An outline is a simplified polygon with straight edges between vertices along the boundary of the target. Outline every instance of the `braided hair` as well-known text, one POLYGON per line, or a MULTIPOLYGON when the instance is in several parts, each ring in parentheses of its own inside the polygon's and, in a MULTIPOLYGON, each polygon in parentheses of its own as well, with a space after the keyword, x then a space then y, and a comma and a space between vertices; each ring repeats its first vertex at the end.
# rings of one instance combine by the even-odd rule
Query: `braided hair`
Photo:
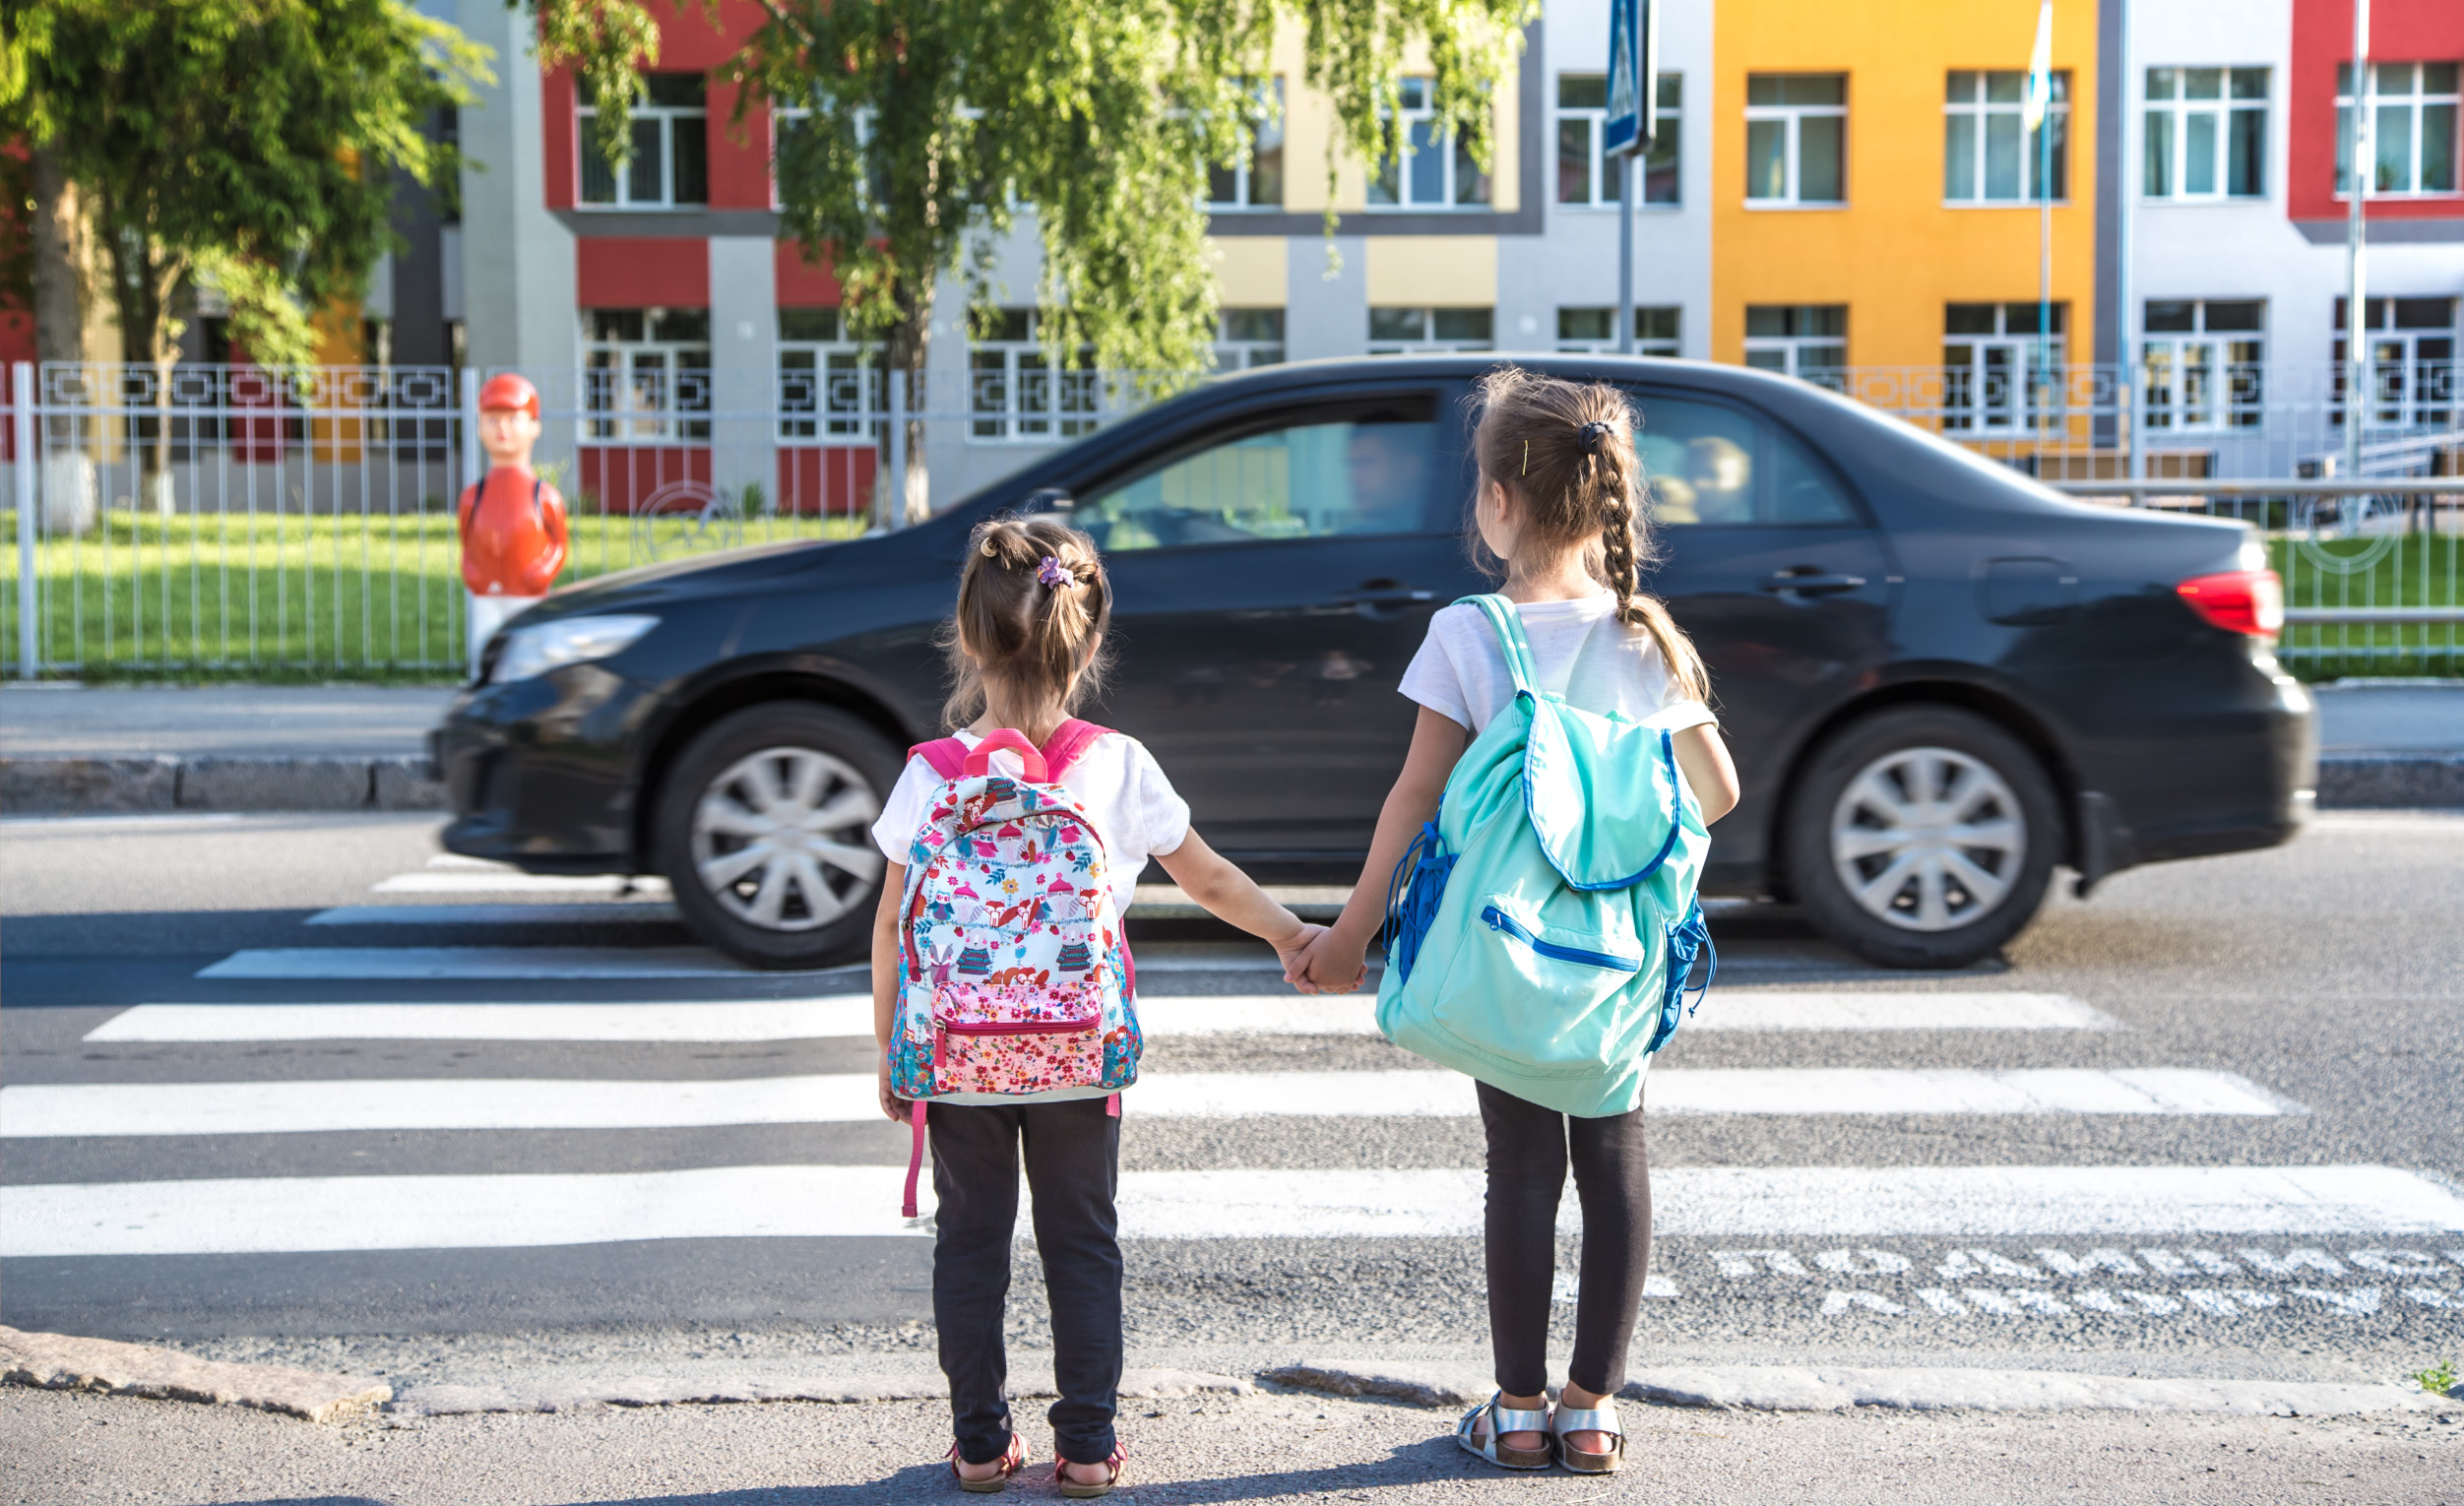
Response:
MULTIPOLYGON (((1659 559, 1640 504, 1648 482, 1631 437, 1638 422, 1623 392, 1606 383, 1573 383, 1505 365, 1485 375, 1473 397, 1478 417, 1473 440, 1483 493, 1493 479, 1524 505, 1526 537, 1538 551, 1582 548, 1588 570, 1615 595, 1618 620, 1649 633, 1661 653, 1673 693, 1681 699, 1703 700, 1709 688, 1698 652, 1660 600, 1640 590, 1639 573, 1659 559)), ((1501 576, 1502 564, 1487 552, 1475 524, 1467 528, 1467 541, 1484 567, 1501 576)))
POLYGON ((1096 546, 1086 535, 1049 517, 1003 517, 984 522, 971 533, 954 614, 940 635, 954 687, 942 713, 949 727, 964 726, 989 709, 1017 717, 1056 706, 1066 714, 1101 685, 1107 664, 1103 648, 1111 606, 1109 583, 1096 546))

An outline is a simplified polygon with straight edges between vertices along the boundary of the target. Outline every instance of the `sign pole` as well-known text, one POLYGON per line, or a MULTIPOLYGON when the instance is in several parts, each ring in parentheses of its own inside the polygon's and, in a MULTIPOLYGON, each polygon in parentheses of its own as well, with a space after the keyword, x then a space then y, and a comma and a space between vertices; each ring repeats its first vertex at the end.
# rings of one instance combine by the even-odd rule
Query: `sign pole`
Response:
POLYGON ((2374 176, 2373 91, 2369 63, 2369 0, 2355 0, 2350 90, 2351 132, 2349 149, 2347 249, 2345 441, 2343 467, 2346 479, 2360 478, 2364 424, 2367 420, 2371 395, 2369 332, 2367 328, 2367 237, 2365 196, 2374 176))
POLYGON ((1652 140, 1656 110, 1659 0, 1611 0, 1607 110, 1603 123, 1604 170, 1616 172, 1619 189, 1618 284, 1615 350, 1622 355, 1633 354, 1635 346, 1634 258, 1636 201, 1643 185, 1638 161, 1652 140))
POLYGON ((1634 263, 1635 198, 1638 185, 1634 154, 1628 152, 1612 158, 1621 186, 1618 246, 1618 300, 1616 318, 1617 353, 1628 356, 1634 352, 1634 263))

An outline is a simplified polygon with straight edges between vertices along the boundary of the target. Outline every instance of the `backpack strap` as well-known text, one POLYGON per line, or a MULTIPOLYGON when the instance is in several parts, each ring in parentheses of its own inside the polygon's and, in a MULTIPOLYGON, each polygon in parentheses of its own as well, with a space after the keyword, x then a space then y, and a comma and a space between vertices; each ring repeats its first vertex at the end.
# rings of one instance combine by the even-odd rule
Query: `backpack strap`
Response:
POLYGON ((1512 602, 1500 594, 1485 594, 1462 598, 1479 607, 1487 618, 1498 638, 1503 659, 1519 695, 1538 695, 1537 675, 1519 615, 1512 602))
POLYGON ((917 1218, 917 1189, 926 1137, 926 1101, 918 1098, 910 1103, 912 1128, 911 1157, 904 1183, 902 1217, 912 1220, 917 1218))
POLYGON ((947 781, 962 777, 969 749, 962 740, 954 736, 916 744, 909 751, 910 758, 922 758, 942 780, 947 781))
POLYGON ((1075 719, 1063 722, 1042 748, 1049 783, 1059 783, 1067 771, 1096 740, 1110 733, 1112 729, 1075 719))

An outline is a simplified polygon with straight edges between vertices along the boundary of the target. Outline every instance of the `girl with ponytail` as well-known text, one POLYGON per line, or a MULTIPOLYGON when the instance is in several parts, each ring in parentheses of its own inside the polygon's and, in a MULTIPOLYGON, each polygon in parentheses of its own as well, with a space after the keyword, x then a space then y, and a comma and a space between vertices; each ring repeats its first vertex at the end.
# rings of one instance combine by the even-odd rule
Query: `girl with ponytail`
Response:
MULTIPOLYGON (((941 1363, 949 1383, 956 1436, 947 1459, 964 1492, 998 1492, 1029 1457, 1006 1405, 1004 1324, 1022 1161, 1051 1312, 1054 1352, 1054 1480, 1064 1498, 1101 1497, 1121 1482, 1127 1454, 1113 1427, 1123 1359, 1122 1266, 1113 1197, 1118 1177, 1118 1096, 1095 1087, 937 1096, 926 1118, 936 1198, 933 1299, 941 1363)), ((1145 746, 1124 734, 1072 720, 1073 709, 1101 683, 1111 601, 1109 584, 1094 542, 1055 520, 1033 517, 989 520, 971 535, 954 615, 942 635, 956 688, 944 716, 967 751, 1003 729, 1023 734, 1097 831, 1115 915, 1126 911, 1149 857, 1210 913, 1275 946, 1289 973, 1320 928, 1300 922, 1191 830, 1189 810, 1145 746)), ((909 1103, 894 1093, 890 1054, 904 960, 941 975, 970 969, 965 953, 917 958, 902 912, 908 860, 944 776, 932 766, 929 743, 914 752, 870 832, 887 862, 871 951, 880 1107, 893 1122, 913 1125, 909 1103)), ((1020 778, 1024 761, 1008 750, 990 755, 992 772, 1020 778)))
MULTIPOLYGON (((1707 825, 1736 806, 1737 778, 1716 728, 1702 659, 1661 602, 1642 592, 1637 573, 1652 557, 1630 406, 1618 388, 1546 378, 1509 367, 1488 374, 1477 395, 1478 490, 1467 540, 1516 607, 1541 686, 1575 707, 1669 729, 1677 763, 1707 825)), ((1641 1108, 1598 1119, 1559 1114, 1482 1082, 1477 1086, 1487 1145, 1485 1249, 1497 1395, 1468 1417, 1456 1435, 1468 1450, 1504 1468, 1613 1471, 1621 1460, 1623 1438, 1611 1400, 1621 1386, 1649 1260, 1650 1201, 1641 1108), (1584 1220, 1575 1349, 1554 1408, 1546 1393, 1547 1346, 1554 1281, 1556 1214, 1570 1158, 1584 1220)), ((1440 609, 1399 688, 1422 708, 1406 764, 1384 806, 1363 874, 1340 919, 1308 947, 1294 980, 1303 987, 1340 992, 1358 979, 1366 947, 1383 922, 1388 881, 1419 830, 1434 817, 1450 774, 1471 740, 1509 706, 1515 689, 1495 634, 1474 604, 1440 609)))

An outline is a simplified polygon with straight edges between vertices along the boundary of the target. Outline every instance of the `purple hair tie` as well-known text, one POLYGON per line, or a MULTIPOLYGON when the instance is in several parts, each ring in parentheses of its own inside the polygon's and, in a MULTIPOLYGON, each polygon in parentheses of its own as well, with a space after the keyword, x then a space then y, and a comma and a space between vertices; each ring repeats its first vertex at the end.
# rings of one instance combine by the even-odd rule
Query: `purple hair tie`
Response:
POLYGON ((1037 579, 1048 588, 1056 589, 1076 584, 1076 576, 1056 557, 1047 555, 1041 559, 1037 572, 1037 579))

